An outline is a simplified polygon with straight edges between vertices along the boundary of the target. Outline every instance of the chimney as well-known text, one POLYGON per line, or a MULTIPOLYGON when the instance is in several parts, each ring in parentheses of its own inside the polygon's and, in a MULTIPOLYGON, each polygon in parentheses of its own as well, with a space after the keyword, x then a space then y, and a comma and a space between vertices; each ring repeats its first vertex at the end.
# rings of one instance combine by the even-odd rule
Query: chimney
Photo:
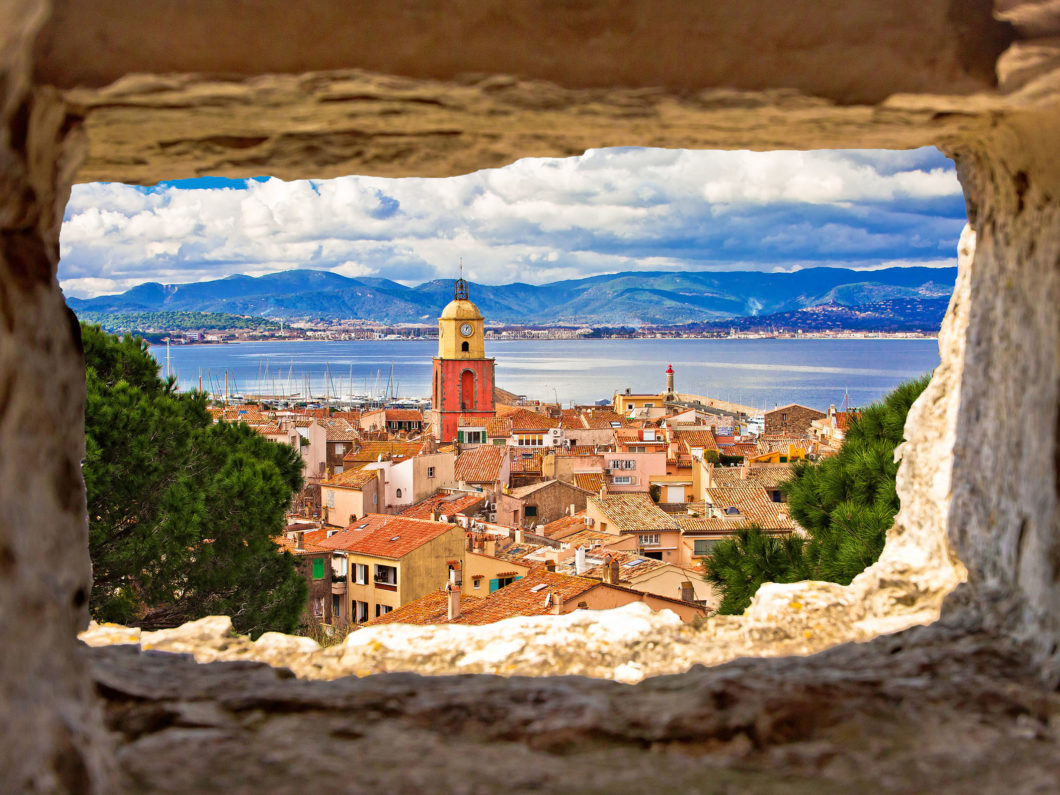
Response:
POLYGON ((483 546, 483 550, 484 554, 491 557, 495 556, 496 552, 496 540, 493 538, 489 538, 484 541, 483 546))
POLYGON ((523 533, 522 529, 514 529, 514 542, 517 544, 523 544, 523 533))
POLYGON ((299 531, 295 533, 296 550, 301 551, 305 551, 304 538, 304 531, 299 531))
POLYGON ((575 555, 575 571, 578 576, 583 575, 587 569, 585 546, 578 546, 575 555))
POLYGON ((618 585, 620 580, 620 563, 609 554, 605 561, 605 573, 604 582, 613 585, 618 585))
POLYGON ((680 599, 683 601, 690 602, 695 601, 695 594, 694 587, 691 581, 686 581, 681 584, 680 591, 680 599))
POLYGON ((448 600, 447 615, 448 620, 452 621, 459 617, 461 613, 460 590, 450 581, 446 586, 448 600))
POLYGON ((551 614, 557 616, 563 614, 564 601, 561 595, 554 593, 552 595, 552 603, 551 614))
POLYGON ((577 513, 576 504, 572 503, 569 507, 569 516, 573 516, 577 513))
POLYGON ((608 491, 607 487, 605 482, 605 484, 601 486, 600 493, 600 499, 606 499, 608 495, 608 491))
POLYGON ((431 521, 437 522, 439 521, 440 513, 438 506, 437 505, 432 508, 430 516, 431 521))
POLYGON ((556 561, 550 559, 545 561, 546 570, 551 572, 555 572, 556 568, 556 561))

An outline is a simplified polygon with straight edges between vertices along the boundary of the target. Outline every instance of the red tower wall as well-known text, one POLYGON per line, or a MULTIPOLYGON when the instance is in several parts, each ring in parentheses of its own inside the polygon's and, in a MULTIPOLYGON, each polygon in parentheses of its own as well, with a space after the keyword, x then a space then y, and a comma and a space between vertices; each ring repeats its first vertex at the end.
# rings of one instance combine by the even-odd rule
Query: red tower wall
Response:
POLYGON ((494 359, 448 359, 434 358, 433 363, 432 388, 432 404, 434 416, 434 436, 441 442, 455 441, 460 414, 485 419, 494 416, 494 359), (463 394, 469 378, 464 372, 470 373, 471 387, 470 394, 463 394))

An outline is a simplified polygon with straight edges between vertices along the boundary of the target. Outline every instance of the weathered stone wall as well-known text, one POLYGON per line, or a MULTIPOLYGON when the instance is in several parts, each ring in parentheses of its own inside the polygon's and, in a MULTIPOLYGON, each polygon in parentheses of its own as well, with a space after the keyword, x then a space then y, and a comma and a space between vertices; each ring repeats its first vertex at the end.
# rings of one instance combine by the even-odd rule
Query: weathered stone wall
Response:
POLYGON ((989 628, 1030 642, 1047 678, 1060 681, 1060 364, 1060 167, 1055 148, 1060 109, 1046 112, 1017 113, 963 151, 957 161, 977 236, 976 253, 970 272, 967 339, 963 356, 960 409, 955 423, 950 538, 970 573, 967 589, 955 601, 955 609, 972 607, 989 628))
POLYGON ((79 466, 84 446, 83 417, 85 386, 78 328, 60 293, 56 279, 59 224, 84 141, 76 118, 71 118, 56 91, 32 86, 30 54, 36 30, 45 18, 45 4, 26 0, 0 8, 0 451, 0 713, 5 717, 0 746, 0 789, 22 792, 72 790, 104 785, 107 774, 98 707, 91 692, 84 663, 71 636, 86 625, 90 575, 85 494, 79 466))

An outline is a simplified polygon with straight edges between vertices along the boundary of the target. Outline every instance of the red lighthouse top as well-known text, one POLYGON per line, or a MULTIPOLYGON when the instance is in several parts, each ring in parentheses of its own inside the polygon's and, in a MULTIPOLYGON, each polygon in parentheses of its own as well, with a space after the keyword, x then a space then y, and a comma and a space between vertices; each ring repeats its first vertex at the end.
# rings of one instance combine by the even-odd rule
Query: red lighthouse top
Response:
POLYGON ((665 374, 674 374, 674 371, 672 367, 672 364, 669 364, 665 374))

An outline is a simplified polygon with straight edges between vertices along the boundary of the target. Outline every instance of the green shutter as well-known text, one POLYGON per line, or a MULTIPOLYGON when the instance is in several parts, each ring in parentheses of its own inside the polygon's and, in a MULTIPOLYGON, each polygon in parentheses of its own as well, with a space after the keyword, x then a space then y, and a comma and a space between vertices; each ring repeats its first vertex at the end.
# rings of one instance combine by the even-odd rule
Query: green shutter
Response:
POLYGON ((494 578, 489 580, 489 592, 492 593, 496 591, 500 588, 499 582, 499 578, 494 578))
POLYGON ((314 580, 319 580, 324 578, 324 565, 325 561, 321 558, 315 558, 312 562, 312 576, 314 580))

